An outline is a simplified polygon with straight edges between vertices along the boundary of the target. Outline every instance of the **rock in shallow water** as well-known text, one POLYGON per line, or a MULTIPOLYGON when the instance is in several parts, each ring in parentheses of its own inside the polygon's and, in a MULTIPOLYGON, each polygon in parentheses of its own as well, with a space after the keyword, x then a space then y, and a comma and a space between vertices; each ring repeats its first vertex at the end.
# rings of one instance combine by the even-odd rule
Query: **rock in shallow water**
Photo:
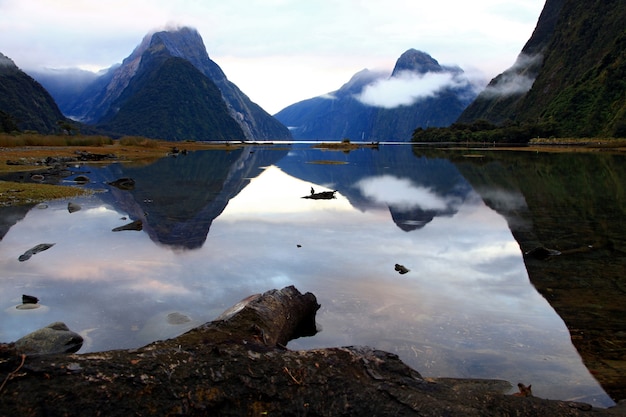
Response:
POLYGON ((15 342, 15 347, 19 352, 31 355, 37 354, 74 353, 82 347, 83 339, 79 334, 70 330, 64 322, 55 322, 43 328, 28 334, 15 342))
POLYGON ((41 243, 43 244, 39 244, 28 250, 23 254, 19 256, 18 261, 23 262, 31 258, 32 256, 33 255, 46 250, 55 245, 54 243, 41 243))
POLYGON ((114 232, 125 231, 125 230, 136 231, 141 231, 143 228, 143 224, 141 220, 136 220, 132 222, 122 226, 117 227, 111 230, 114 232))
POLYGON ((131 178, 125 178, 120 178, 114 181, 106 183, 109 185, 113 186, 122 190, 133 190, 135 187, 135 180, 131 178))
POLYGON ((183 324, 190 322, 192 320, 186 315, 182 314, 178 312, 174 312, 167 315, 167 323, 172 325, 176 325, 183 324))
POLYGON ((77 203, 69 202, 67 207, 69 212, 69 213, 73 213, 77 211, 80 211, 82 207, 78 204, 77 203))

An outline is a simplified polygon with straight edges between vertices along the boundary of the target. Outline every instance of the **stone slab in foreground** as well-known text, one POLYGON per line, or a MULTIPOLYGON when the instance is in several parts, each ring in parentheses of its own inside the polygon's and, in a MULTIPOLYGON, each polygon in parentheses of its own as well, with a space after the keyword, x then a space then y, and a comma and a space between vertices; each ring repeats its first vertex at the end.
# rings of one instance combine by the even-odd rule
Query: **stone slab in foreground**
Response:
POLYGON ((139 349, 106 351, 98 353, 22 356, 12 344, 0 345, 0 378, 5 381, 0 391, 0 415, 39 416, 72 416, 97 415, 116 416, 233 415, 286 415, 353 416, 376 415, 437 416, 614 416, 620 409, 594 409, 587 404, 505 395, 501 391, 511 385, 504 381, 444 379, 426 380, 416 371, 408 367, 395 355, 365 347, 344 347, 291 352, 283 346, 290 340, 315 333, 315 314, 319 307, 313 293, 302 294, 292 286, 250 297, 214 320, 173 339, 155 342, 139 349))

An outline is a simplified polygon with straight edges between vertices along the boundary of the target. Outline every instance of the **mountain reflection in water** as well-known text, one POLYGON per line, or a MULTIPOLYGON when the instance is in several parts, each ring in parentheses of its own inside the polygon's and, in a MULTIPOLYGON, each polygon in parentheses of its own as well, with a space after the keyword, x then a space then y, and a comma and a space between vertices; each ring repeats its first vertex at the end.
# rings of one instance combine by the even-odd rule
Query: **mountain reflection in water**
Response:
MULTIPOLYGON (((361 149, 347 154, 295 146, 291 148, 253 147, 230 151, 201 151, 139 167, 117 164, 106 167, 89 167, 90 186, 107 191, 73 201, 83 209, 69 214, 66 201, 49 202, 47 209, 33 208, 8 231, 0 243, 1 292, 0 341, 10 341, 57 320, 86 336, 82 352, 135 347, 179 334, 213 318, 247 295, 290 285, 315 294, 321 306, 317 319, 322 331, 313 337, 291 341, 290 349, 356 345, 368 345, 395 353, 425 376, 497 378, 532 384, 535 395, 547 398, 574 399, 604 406, 613 404, 584 366, 561 319, 529 282, 520 249, 502 217, 487 206, 451 162, 442 158, 415 157, 408 145, 383 145, 379 150, 361 149), (22 294, 37 295, 43 307, 36 310, 16 310, 22 294), (42 241, 56 245, 22 263, 17 256, 42 241), (132 177, 137 182, 134 190, 118 190, 105 184, 120 177, 132 177), (312 187, 317 191, 337 190, 335 200, 303 199, 312 187), (144 219, 144 230, 112 233, 111 229, 137 219, 144 219), (397 262, 411 271, 401 276, 393 267, 397 262), (322 165, 313 161, 342 162, 322 165)), ((519 197, 510 204, 525 204, 519 197)))

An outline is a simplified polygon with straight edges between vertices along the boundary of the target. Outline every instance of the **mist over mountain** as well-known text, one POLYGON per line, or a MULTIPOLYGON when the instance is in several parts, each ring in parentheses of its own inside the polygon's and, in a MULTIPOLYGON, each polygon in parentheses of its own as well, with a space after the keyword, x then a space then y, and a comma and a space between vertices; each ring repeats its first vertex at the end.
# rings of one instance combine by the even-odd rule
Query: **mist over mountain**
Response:
POLYGON ((98 79, 100 79, 108 70, 97 73, 77 68, 71 68, 57 69, 43 68, 45 69, 29 70, 28 74, 38 81, 52 96, 60 109, 67 117, 74 118, 71 109, 77 100, 85 91, 90 86, 98 79))
POLYGON ((60 131, 58 123, 66 120, 50 94, 36 81, 17 67, 11 59, 0 53, 0 132, 4 132, 32 130, 44 133, 56 133, 60 131))
POLYGON ((446 126, 455 121, 464 109, 476 96, 475 89, 460 67, 442 66, 427 53, 411 49, 400 56, 391 74, 364 69, 356 74, 338 90, 333 92, 296 103, 278 112, 275 117, 291 129, 292 135, 297 139, 321 139, 340 140, 346 138, 357 140, 378 140, 409 141, 414 128, 421 126, 446 126))
POLYGON ((508 123, 535 123, 552 124, 558 136, 614 136, 621 137, 626 136, 626 25, 626 7, 623 1, 547 0, 538 21, 536 28, 512 67, 493 79, 486 88, 467 108, 457 120, 461 123, 469 123, 483 119, 495 124, 508 123))
POLYGON ((74 119, 122 134, 139 134, 171 140, 194 139, 204 140, 225 139, 287 139, 291 137, 288 129, 252 101, 234 84, 229 81, 219 66, 210 59, 201 37, 195 29, 183 27, 148 34, 129 56, 119 65, 114 66, 86 84, 77 83, 60 72, 56 78, 46 74, 36 73, 63 105, 63 111, 74 119), (239 128, 231 129, 233 120, 239 128))

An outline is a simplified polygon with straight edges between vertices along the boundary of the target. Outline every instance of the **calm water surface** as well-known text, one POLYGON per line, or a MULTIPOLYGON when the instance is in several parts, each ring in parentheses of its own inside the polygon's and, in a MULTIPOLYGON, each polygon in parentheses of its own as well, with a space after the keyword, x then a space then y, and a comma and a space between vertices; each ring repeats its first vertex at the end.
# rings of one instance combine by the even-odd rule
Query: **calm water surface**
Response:
MULTIPOLYGON (((91 187, 103 192, 73 201, 83 209, 69 214, 66 201, 55 201, 31 209, 0 240, 0 341, 11 341, 57 320, 85 336, 82 352, 138 347, 158 339, 170 338, 213 318, 246 296, 289 285, 315 294, 321 306, 317 318, 321 331, 315 336, 290 342, 290 348, 297 349, 351 345, 368 345, 395 353, 424 376, 496 378, 532 384, 535 395, 547 398, 581 400, 603 407, 613 403, 584 366, 560 317, 530 284, 519 247, 502 217, 488 207, 447 159, 414 157, 409 146, 383 146, 378 150, 363 149, 345 154, 297 146, 253 147, 230 151, 204 151, 162 160, 148 166, 77 167, 92 179, 91 187), (23 293, 39 297, 42 307, 35 310, 16 310, 23 293), (133 177, 136 182, 135 190, 120 190, 105 184, 120 177, 133 177), (19 263, 18 256, 39 243, 55 243, 53 247, 19 263), (303 199, 313 187, 316 191, 337 190, 335 200, 303 199), (144 231, 110 231, 135 219, 144 220, 144 231), (396 262, 411 270, 403 276, 394 270, 396 262)), ((512 206, 526 204, 520 195, 500 196, 512 206)))

